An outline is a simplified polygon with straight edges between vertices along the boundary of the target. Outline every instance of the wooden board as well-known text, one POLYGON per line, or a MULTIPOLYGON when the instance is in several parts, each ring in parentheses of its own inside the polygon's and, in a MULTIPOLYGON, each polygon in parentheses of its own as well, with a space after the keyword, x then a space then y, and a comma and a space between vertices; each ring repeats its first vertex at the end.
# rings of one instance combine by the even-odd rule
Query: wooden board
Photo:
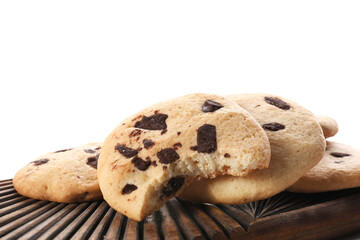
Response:
POLYGON ((297 194, 284 192, 268 199, 247 204, 233 206, 227 205, 197 204, 176 199, 172 199, 161 209, 141 222, 131 220, 109 207, 107 203, 102 201, 74 204, 64 204, 30 199, 17 194, 12 185, 12 179, 0 181, 0 239, 7 239, 146 239, 270 239, 329 239, 360 230, 360 188, 317 194, 297 194))

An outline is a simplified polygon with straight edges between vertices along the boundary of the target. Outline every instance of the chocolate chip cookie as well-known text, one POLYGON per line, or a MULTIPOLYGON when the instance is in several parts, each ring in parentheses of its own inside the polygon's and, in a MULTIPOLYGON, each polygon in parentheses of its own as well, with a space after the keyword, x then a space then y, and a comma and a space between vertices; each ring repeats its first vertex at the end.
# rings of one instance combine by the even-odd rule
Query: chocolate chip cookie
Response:
POLYGON ((19 194, 32 198, 43 200, 66 203, 81 202, 97 200, 102 198, 97 178, 97 162, 101 147, 101 143, 92 143, 83 146, 55 151, 44 155, 31 162, 26 166, 17 172, 13 180, 13 185, 19 194))
POLYGON ((255 119, 235 102, 221 96, 205 94, 192 94, 153 105, 128 118, 115 128, 105 141, 99 158, 98 177, 101 189, 105 199, 111 207, 130 218, 139 221, 161 207, 168 199, 178 195, 188 183, 200 177, 214 178, 219 175, 227 174, 237 176, 244 176, 257 169, 267 168, 270 158, 270 146, 265 132, 255 119))
POLYGON ((228 96, 251 114, 260 124, 265 131, 269 139, 271 148, 271 160, 268 168, 254 171, 246 176, 220 176, 214 179, 204 179, 192 183, 181 193, 180 198, 191 201, 228 204, 241 204, 267 198, 281 192, 294 183, 309 170, 319 162, 323 155, 325 150, 325 141, 321 127, 313 114, 305 108, 294 102, 281 97, 268 94, 242 94, 228 96))
POLYGON ((344 144, 328 141, 327 142, 326 153, 320 162, 302 177, 293 185, 286 190, 293 192, 310 193, 333 191, 349 188, 360 187, 360 150, 356 149, 344 144))

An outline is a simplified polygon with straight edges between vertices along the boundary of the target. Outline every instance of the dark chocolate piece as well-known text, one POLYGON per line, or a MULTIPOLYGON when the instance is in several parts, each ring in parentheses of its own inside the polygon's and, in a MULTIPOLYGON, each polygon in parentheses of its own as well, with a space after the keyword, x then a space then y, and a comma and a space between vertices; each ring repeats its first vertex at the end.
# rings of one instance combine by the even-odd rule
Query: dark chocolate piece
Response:
POLYGON ((72 150, 72 148, 68 148, 70 149, 66 149, 55 151, 54 153, 66 152, 67 151, 72 150))
POLYGON ((147 149, 148 149, 155 145, 155 143, 150 139, 145 139, 143 140, 144 148, 147 149))
POLYGON ((282 124, 274 122, 275 123, 271 123, 263 124, 262 127, 267 130, 274 131, 278 131, 286 128, 285 127, 283 124, 282 124))
POLYGON ((351 154, 338 152, 333 152, 329 154, 335 157, 340 158, 344 157, 351 156, 351 154))
POLYGON ((97 155, 93 157, 89 157, 87 160, 87 164, 92 167, 96 169, 97 169, 97 166, 99 155, 98 153, 97 155))
POLYGON ((133 163, 135 167, 141 171, 146 171, 149 166, 151 165, 151 161, 145 161, 137 156, 133 158, 131 162, 133 163))
POLYGON ((229 153, 225 153, 224 156, 226 158, 230 158, 230 154, 229 153))
POLYGON ((178 137, 181 133, 180 130, 179 132, 177 132, 178 137))
POLYGON ((147 116, 143 116, 141 120, 135 123, 135 127, 138 128, 150 130, 163 130, 167 128, 166 121, 166 120, 168 117, 168 115, 159 113, 146 117, 147 116))
POLYGON ((190 146, 190 149, 194 151, 197 151, 198 147, 196 146, 190 146))
POLYGON ((174 144, 173 147, 174 150, 177 150, 182 147, 182 144, 179 142, 178 142, 174 144))
POLYGON ((175 161, 180 158, 179 156, 174 149, 170 148, 166 148, 157 153, 158 158, 160 159, 160 163, 167 164, 169 164, 175 161))
POLYGON ((223 107, 224 106, 219 103, 211 100, 206 100, 203 105, 202 107, 202 111, 206 113, 209 112, 213 112, 223 107))
POLYGON ((161 190, 163 196, 164 194, 167 197, 169 197, 175 194, 183 185, 185 180, 184 177, 174 177, 170 179, 165 187, 161 190))
POLYGON ((265 101, 269 104, 273 105, 279 108, 284 110, 288 110, 290 109, 290 105, 284 101, 278 98, 274 97, 266 97, 268 96, 264 97, 265 101))
POLYGON ((167 129, 165 129, 161 131, 161 135, 165 134, 167 131, 167 129))
POLYGON ((115 146, 115 149, 121 154, 127 158, 130 158, 135 156, 138 152, 137 150, 130 148, 129 148, 124 145, 121 145, 119 144, 115 146))
POLYGON ((204 124, 204 125, 200 127, 197 131, 197 151, 203 153, 211 153, 217 150, 217 146, 216 131, 216 127, 212 125, 208 124, 204 124))
POLYGON ((94 154, 96 151, 92 149, 84 149, 84 152, 91 154, 94 154))
POLYGON ((126 184, 123 189, 122 192, 122 194, 129 194, 138 189, 138 187, 136 185, 132 184, 126 184))
POLYGON ((50 160, 46 158, 45 158, 44 159, 40 159, 32 162, 35 166, 38 166, 46 163, 50 160))

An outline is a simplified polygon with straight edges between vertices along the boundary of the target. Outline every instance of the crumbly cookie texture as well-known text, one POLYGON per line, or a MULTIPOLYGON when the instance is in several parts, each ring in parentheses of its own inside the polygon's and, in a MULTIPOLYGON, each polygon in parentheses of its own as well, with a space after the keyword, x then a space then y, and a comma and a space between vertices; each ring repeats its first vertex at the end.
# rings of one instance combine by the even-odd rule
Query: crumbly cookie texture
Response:
POLYGON ((27 197, 43 200, 65 203, 83 202, 101 199, 102 197, 97 178, 97 163, 102 143, 92 143, 78 147, 51 152, 41 156, 27 165, 17 172, 13 180, 13 184, 18 193, 27 197))
POLYGON ((336 120, 328 116, 321 115, 317 115, 316 118, 318 120, 321 127, 323 131, 325 138, 328 138, 336 135, 338 131, 338 125, 336 121, 336 120))
POLYGON ((268 94, 243 94, 227 96, 231 99, 235 101, 255 118, 265 130, 269 139, 271 148, 271 159, 269 168, 254 171, 246 176, 241 177, 227 176, 220 176, 214 179, 204 179, 192 183, 181 193, 180 198, 191 201, 228 204, 241 204, 267 198, 281 192, 294 183, 309 170, 318 163, 324 154, 325 146, 325 140, 320 125, 312 113, 298 104, 284 98, 268 94))
POLYGON ((311 193, 333 191, 355 187, 360 187, 360 150, 356 149, 344 144, 327 141, 326 153, 322 160, 302 177, 293 185, 287 189, 289 192, 311 193))
POLYGON ((270 146, 265 132, 254 118, 234 102, 221 96, 205 94, 192 94, 155 104, 149 107, 122 122, 105 140, 99 159, 98 176, 101 189, 105 199, 111 207, 130 218, 139 221, 159 208, 169 199, 178 195, 188 183, 200 177, 212 178, 224 174, 243 176, 254 170, 268 167, 270 156, 270 146))

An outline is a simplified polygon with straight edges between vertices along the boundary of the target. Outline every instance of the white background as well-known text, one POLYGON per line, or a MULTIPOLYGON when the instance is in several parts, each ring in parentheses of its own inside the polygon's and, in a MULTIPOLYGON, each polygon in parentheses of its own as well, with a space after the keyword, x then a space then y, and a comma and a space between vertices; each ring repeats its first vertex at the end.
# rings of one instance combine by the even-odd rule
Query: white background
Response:
POLYGON ((360 51, 360 3, 356 1, 229 1, 175 1, 47 1, 0 1, 0 137, 1 155, 0 179, 12 178, 18 169, 44 153, 96 141, 102 141, 113 128, 126 117, 155 102, 190 93, 198 92, 224 94, 252 92, 264 92, 276 94, 296 101, 318 114, 330 115, 338 121, 341 131, 332 139, 360 148, 359 109, 360 51))

